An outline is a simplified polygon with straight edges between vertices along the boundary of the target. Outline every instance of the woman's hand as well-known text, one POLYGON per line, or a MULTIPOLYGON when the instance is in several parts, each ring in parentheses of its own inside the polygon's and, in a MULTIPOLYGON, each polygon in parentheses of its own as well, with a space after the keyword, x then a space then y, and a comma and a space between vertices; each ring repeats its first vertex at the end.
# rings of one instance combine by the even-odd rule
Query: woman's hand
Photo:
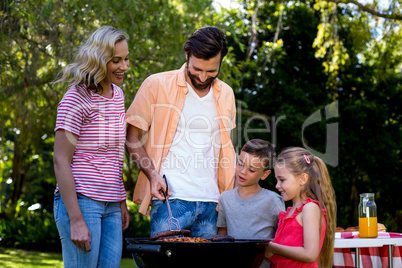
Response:
POLYGON ((126 200, 122 201, 121 201, 120 205, 121 207, 122 225, 122 229, 125 230, 129 227, 130 217, 127 207, 126 200))
POLYGON ((80 248, 90 251, 91 235, 89 230, 84 220, 77 198, 75 184, 71 168, 71 163, 75 148, 76 143, 78 139, 78 136, 70 132, 63 130, 57 130, 55 135, 54 154, 54 169, 61 197, 69 216, 71 237, 72 242, 80 248))
POLYGON ((91 251, 91 245, 90 247, 91 239, 91 234, 84 220, 82 219, 83 220, 71 221, 70 219, 70 224, 71 238, 72 242, 78 247, 84 249, 88 251, 91 251))

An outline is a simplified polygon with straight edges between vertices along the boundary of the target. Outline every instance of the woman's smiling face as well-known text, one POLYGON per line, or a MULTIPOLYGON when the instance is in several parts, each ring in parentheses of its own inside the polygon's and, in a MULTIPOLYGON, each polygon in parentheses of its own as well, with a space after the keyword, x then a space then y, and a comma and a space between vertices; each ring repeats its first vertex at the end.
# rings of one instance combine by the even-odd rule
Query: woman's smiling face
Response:
POLYGON ((129 54, 127 41, 123 40, 115 44, 115 54, 112 59, 112 60, 107 63, 107 72, 106 76, 102 82, 104 84, 108 84, 112 83, 116 85, 121 85, 123 81, 124 77, 124 72, 128 70, 129 64, 129 60, 128 58, 129 54))

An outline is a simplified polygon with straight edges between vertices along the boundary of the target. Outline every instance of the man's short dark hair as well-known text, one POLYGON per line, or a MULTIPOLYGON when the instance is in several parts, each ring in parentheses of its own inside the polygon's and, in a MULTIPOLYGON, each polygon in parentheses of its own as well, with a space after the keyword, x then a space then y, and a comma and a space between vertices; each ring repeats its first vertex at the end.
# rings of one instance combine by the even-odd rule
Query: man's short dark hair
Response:
POLYGON ((218 28, 214 26, 208 26, 197 29, 185 43, 183 47, 189 58, 193 56, 200 59, 208 60, 216 56, 220 53, 221 61, 228 51, 226 40, 224 33, 218 28))
POLYGON ((263 164, 264 170, 268 170, 272 168, 273 164, 273 160, 275 156, 275 151, 272 145, 267 141, 259 139, 252 139, 245 144, 241 150, 247 153, 257 157, 261 160, 263 164))

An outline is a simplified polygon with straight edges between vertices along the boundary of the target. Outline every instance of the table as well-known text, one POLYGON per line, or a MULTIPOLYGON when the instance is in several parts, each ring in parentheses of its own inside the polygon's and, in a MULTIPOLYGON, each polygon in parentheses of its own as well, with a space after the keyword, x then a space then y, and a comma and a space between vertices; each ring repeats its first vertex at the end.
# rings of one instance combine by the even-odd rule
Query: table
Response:
POLYGON ((382 236, 380 235, 376 238, 354 238, 353 236, 350 238, 335 238, 334 244, 334 248, 356 248, 355 261, 355 267, 358 268, 360 267, 360 248, 377 247, 381 247, 385 245, 389 246, 388 247, 388 267, 393 268, 392 255, 393 257, 392 250, 392 246, 402 246, 402 237, 396 238, 382 236))

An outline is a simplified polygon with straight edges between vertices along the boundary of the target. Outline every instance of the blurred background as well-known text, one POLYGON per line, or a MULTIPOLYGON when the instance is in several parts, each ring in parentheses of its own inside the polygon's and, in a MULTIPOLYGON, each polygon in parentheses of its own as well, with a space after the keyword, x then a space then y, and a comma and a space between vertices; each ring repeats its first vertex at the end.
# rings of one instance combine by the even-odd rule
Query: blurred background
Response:
MULTIPOLYGON (((389 231, 402 232, 402 185, 400 152, 402 143, 401 119, 402 87, 402 25, 401 0, 363 0, 291 1, 249 0, 245 1, 177 0, 68 0, 0 0, 0 247, 60 251, 61 247, 53 217, 53 194, 56 183, 53 168, 53 154, 54 132, 57 105, 68 88, 52 83, 61 69, 73 59, 76 51, 95 29, 104 25, 110 25, 129 33, 130 68, 122 85, 128 108, 143 80, 151 74, 179 68, 186 60, 181 46, 196 28, 208 25, 218 26, 226 33, 230 53, 224 59, 219 77, 233 88, 238 104, 237 127, 233 134, 233 141, 237 151, 251 138, 262 138, 274 143, 277 153, 289 146, 306 146, 324 154, 330 150, 334 153, 329 170, 336 193, 338 210, 337 225, 344 228, 358 225, 357 214, 360 193, 374 192, 378 209, 378 221, 385 224, 389 231), (320 119, 306 127, 305 122, 314 113, 320 119)), ((131 215, 130 228, 124 232, 124 237, 149 236, 149 218, 137 213, 138 207, 130 201, 139 171, 126 156, 124 178, 131 215)), ((262 186, 275 191, 275 177, 271 174, 262 186)))

